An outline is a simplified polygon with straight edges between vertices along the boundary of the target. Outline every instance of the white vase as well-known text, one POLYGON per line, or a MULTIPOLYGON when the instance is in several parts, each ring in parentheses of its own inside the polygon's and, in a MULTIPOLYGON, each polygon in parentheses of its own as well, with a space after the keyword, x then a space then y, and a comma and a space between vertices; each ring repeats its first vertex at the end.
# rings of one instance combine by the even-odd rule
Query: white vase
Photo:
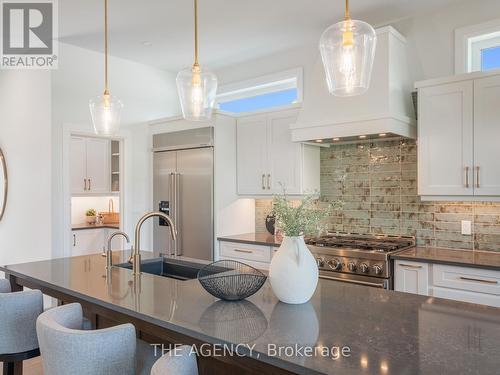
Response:
POLYGON ((280 247, 271 262, 269 272, 269 280, 274 293, 280 301, 291 304, 301 304, 309 301, 316 289, 318 282, 319 273, 316 261, 314 257, 307 247, 303 236, 295 237, 289 237, 285 236, 280 247))

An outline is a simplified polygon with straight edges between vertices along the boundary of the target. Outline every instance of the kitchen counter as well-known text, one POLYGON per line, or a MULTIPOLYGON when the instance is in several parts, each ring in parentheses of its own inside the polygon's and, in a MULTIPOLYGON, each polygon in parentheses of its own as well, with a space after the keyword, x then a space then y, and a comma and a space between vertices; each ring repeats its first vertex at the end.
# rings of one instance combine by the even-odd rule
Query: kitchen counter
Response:
POLYGON ((82 224, 73 224, 72 226, 72 230, 78 230, 97 229, 101 228, 110 229, 115 229, 119 230, 120 228, 120 224, 90 224, 84 223, 82 224))
POLYGON ((249 244, 269 246, 278 247, 281 245, 281 241, 274 236, 268 233, 246 233, 248 234, 243 234, 227 236, 220 237, 216 238, 220 241, 240 243, 245 243, 249 244))
MULTIPOLYGON (((279 302, 274 295, 268 282, 253 296, 242 302, 226 302, 218 300, 206 292, 196 280, 182 281, 143 273, 138 281, 134 279, 130 270, 114 267, 106 275, 104 258, 100 254, 78 257, 57 259, 0 267, 9 276, 20 285, 37 286, 47 292, 58 293, 100 308, 110 309, 130 317, 131 321, 152 323, 157 329, 185 335, 210 344, 246 344, 237 347, 238 353, 246 355, 262 366, 260 373, 337 374, 347 375, 360 374, 426 374, 498 374, 498 359, 500 355, 500 309, 484 306, 397 292, 320 279, 316 293, 308 303, 301 305, 289 305, 279 302), (301 348, 314 348, 311 357, 301 348), (345 355, 335 359, 343 346, 345 355)), ((125 260, 127 254, 115 251, 114 262, 125 260)))
POLYGON ((392 259, 415 261, 453 265, 473 267, 496 270, 500 270, 500 253, 484 251, 477 251, 454 249, 418 247, 414 247, 391 256, 392 259))

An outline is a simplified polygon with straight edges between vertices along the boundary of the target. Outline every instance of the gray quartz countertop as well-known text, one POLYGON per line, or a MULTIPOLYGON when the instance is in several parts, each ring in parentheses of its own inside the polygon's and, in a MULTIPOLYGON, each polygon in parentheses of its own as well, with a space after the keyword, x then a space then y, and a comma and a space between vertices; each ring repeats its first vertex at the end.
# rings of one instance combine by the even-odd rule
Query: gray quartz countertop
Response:
POLYGON ((274 236, 270 234, 266 233, 245 233, 247 234, 242 234, 219 237, 218 236, 218 240, 228 242, 244 243, 260 245, 264 245, 278 247, 281 245, 281 240, 274 236))
POLYGON ((500 270, 500 253, 488 251, 479 251, 426 247, 414 247, 391 256, 392 259, 415 261, 453 265, 474 267, 487 269, 500 270))
MULTIPOLYGON (((182 281, 145 274, 141 275, 140 288, 134 288, 133 278, 130 270, 114 267, 108 276, 105 271, 105 258, 97 254, 86 256, 58 259, 0 267, 2 271, 77 297, 108 308, 112 308, 157 325, 209 343, 247 344, 253 347, 253 351, 240 347, 241 352, 263 362, 300 374, 379 374, 383 375, 422 374, 498 374, 500 351, 500 309, 490 307, 403 293, 327 280, 320 280, 315 294, 308 303, 301 305, 288 305, 277 301, 268 283, 253 296, 242 302, 226 302, 218 300, 203 290, 197 280, 182 281), (337 348, 349 347, 348 356, 337 358, 337 348), (313 356, 306 356, 301 348, 314 347, 313 356)), ((123 261, 129 254, 115 253, 114 262, 123 261)))

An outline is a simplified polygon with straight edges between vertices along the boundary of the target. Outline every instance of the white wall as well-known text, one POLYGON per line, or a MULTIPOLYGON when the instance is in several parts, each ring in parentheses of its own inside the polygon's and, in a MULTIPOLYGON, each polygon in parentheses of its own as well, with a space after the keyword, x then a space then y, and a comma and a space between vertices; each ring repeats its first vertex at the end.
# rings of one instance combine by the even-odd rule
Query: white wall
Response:
POLYGON ((454 31, 458 28, 481 23, 500 17, 500 0, 482 0, 461 2, 436 12, 401 21, 393 25, 407 38, 409 53, 409 61, 414 80, 419 80, 454 75, 455 71, 454 31))
MULTIPOLYGON (((69 172, 66 155, 69 150, 63 147, 71 131, 89 133, 93 131, 88 105, 90 99, 102 94, 103 88, 103 54, 62 43, 59 46, 59 69, 52 73, 52 212, 53 257, 63 256, 63 246, 69 247, 69 220, 65 221, 70 215, 69 194, 63 190, 63 183, 69 172)), ((180 112, 175 85, 175 76, 168 72, 138 63, 111 56, 109 63, 111 93, 123 100, 124 108, 122 119, 123 129, 119 135, 124 139, 125 182, 124 217, 125 230, 129 233, 139 212, 147 211, 148 207, 144 206, 145 200, 136 186, 141 184, 144 178, 149 178, 143 174, 147 169, 144 156, 146 151, 143 147, 146 128, 142 125, 134 125, 162 117, 176 115, 180 112)))
POLYGON ((51 185, 50 181, 51 169, 51 102, 50 87, 51 73, 47 71, 10 71, 0 70, 0 146, 3 150, 7 163, 9 183, 9 194, 4 218, 0 223, 0 264, 9 264, 49 258, 51 253, 51 185))
MULTIPOLYGON (((482 0, 461 2, 431 14, 425 14, 390 24, 406 37, 409 53, 408 59, 413 80, 429 79, 454 74, 454 33, 455 29, 500 18, 500 0, 482 0)), ((285 51, 220 70, 216 72, 221 85, 232 83, 300 66, 304 66, 304 102, 311 96, 311 91, 318 83, 312 84, 311 80, 316 78, 314 72, 323 69, 317 44, 321 35, 318 35, 317 42, 285 51)), ((323 87, 326 91, 326 82, 323 87)), ((378 27, 383 25, 373 25, 378 27)))

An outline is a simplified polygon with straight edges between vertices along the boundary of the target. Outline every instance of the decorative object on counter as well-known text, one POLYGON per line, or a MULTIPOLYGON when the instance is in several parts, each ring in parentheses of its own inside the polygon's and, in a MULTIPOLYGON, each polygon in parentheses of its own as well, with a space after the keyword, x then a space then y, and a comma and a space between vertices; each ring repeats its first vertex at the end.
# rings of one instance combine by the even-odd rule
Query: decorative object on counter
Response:
POLYGON ((269 233, 273 235, 275 235, 275 216, 271 214, 268 214, 265 221, 266 228, 269 233))
POLYGON ((102 212, 98 213, 102 216, 102 223, 105 224, 118 224, 120 220, 119 213, 115 212, 114 207, 114 203, 112 199, 109 199, 108 206, 108 212, 102 212))
POLYGON ((90 209, 85 212, 86 219, 86 223, 89 224, 96 224, 96 210, 94 209, 90 209))
POLYGON ((105 87, 103 95, 90 100, 89 105, 92 120, 94 127, 95 133, 99 135, 112 135, 117 133, 119 129, 123 107, 121 100, 116 97, 111 95, 109 90, 108 75, 108 0, 104 0, 104 84, 105 87))
POLYGON ((194 63, 191 67, 181 70, 178 74, 176 78, 177 87, 183 116, 186 120, 195 121, 205 121, 210 120, 215 103, 218 82, 215 74, 201 67, 198 60, 198 0, 194 0, 194 63))
POLYGON ((206 291, 218 298, 228 301, 236 301, 244 299, 256 293, 263 285, 267 278, 262 272, 250 266, 240 262, 231 260, 222 260, 210 264, 201 269, 198 273, 198 280, 206 291))
POLYGON ((262 336, 268 327, 268 322, 264 314, 256 305, 251 302, 246 300, 229 303, 219 300, 210 305, 203 313, 198 324, 202 330, 209 335, 228 341, 232 341, 240 343, 249 343, 262 336))
POLYGON ((6 161, 3 153, 0 148, 0 222, 4 215, 6 207, 8 192, 8 178, 6 161))
POLYGON ((312 195, 306 197, 297 204, 290 201, 285 192, 281 195, 275 197, 273 201, 273 213, 276 218, 276 226, 283 231, 284 237, 281 245, 271 262, 269 272, 269 278, 273 291, 280 301, 291 304, 301 304, 307 302, 313 295, 317 286, 319 274, 317 263, 314 257, 307 247, 304 240, 304 234, 313 234, 321 231, 320 221, 329 214, 332 206, 322 209, 318 206, 316 196, 312 195))
POLYGON ((330 93, 337 96, 351 96, 363 94, 369 88, 375 53, 377 36, 373 27, 365 22, 351 19, 349 12, 349 1, 346 0, 345 19, 331 26, 325 30, 321 37, 319 46, 326 75, 327 82, 330 93))

